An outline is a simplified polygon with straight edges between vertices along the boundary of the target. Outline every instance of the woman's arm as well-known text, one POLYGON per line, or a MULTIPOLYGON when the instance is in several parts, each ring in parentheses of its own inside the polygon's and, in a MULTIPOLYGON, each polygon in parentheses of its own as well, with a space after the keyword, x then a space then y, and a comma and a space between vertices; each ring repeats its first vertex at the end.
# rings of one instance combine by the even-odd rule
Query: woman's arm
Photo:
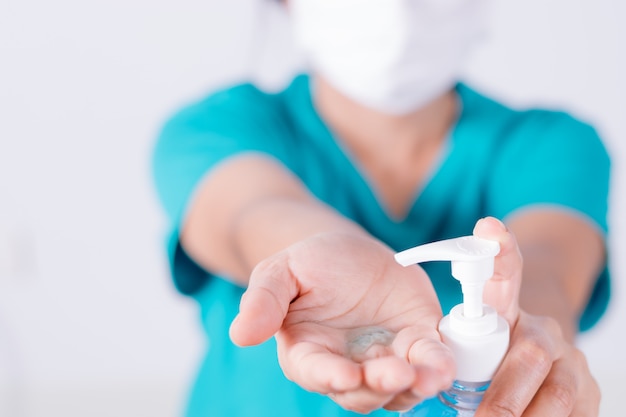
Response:
POLYGON ((356 224, 345 218, 312 196, 300 181, 276 160, 258 153, 250 153, 229 158, 216 167, 203 180, 192 201, 184 221, 180 238, 182 247, 196 262, 206 269, 230 278, 242 286, 246 286, 252 269, 262 260, 298 241, 318 233, 334 231, 366 235, 365 231, 356 224))
POLYGON ((312 197, 294 176, 273 159, 255 153, 229 158, 212 170, 202 183, 193 199, 182 228, 181 243, 189 255, 206 269, 229 277, 247 289, 241 300, 239 314, 230 327, 231 340, 242 346, 255 345, 275 335, 281 368, 287 377, 308 390, 325 394, 345 408, 364 413, 383 407, 392 410, 405 409, 449 386, 454 376, 454 363, 450 351, 441 342, 436 327, 442 315, 436 295, 428 277, 420 267, 404 268, 395 262, 391 249, 368 235, 363 229, 312 197), (371 331, 390 335, 371 346, 361 346, 371 331))
POLYGON ((537 208, 518 214, 507 225, 516 237, 524 260, 524 267, 520 298, 521 308, 531 314, 552 317, 558 322, 567 340, 572 344, 578 329, 578 322, 587 303, 594 285, 606 261, 604 242, 598 228, 580 215, 565 210, 537 208))
MULTIPOLYGON (((512 262, 496 261, 496 276, 486 285, 486 303, 495 305, 507 318, 511 325, 511 342, 509 350, 492 382, 476 415, 493 417, 546 416, 556 417, 581 416, 597 416, 600 398, 599 388, 590 371, 584 355, 572 344, 580 315, 588 299, 592 286, 604 263, 605 253, 600 233, 589 223, 572 213, 555 210, 536 210, 521 214, 511 221, 510 228, 515 231, 524 259, 522 269, 522 258, 508 257, 512 262), (521 310, 515 301, 505 304, 504 300, 514 300, 518 278, 521 282, 520 298, 521 310)), ((500 240, 502 248, 512 247, 515 237, 494 224, 478 224, 476 232, 483 237, 500 240)))
MULTIPOLYGON (((251 154, 229 159, 213 170, 198 190, 186 217, 181 239, 186 251, 204 268, 230 276, 241 285, 249 284, 230 334, 234 341, 242 345, 257 344, 275 334, 280 362, 286 376, 309 390, 327 394, 345 408, 365 412, 378 408, 403 409, 448 386, 454 370, 450 355, 434 331, 441 314, 431 285, 420 267, 404 269, 395 263, 391 251, 355 224, 313 198, 293 175, 272 159, 251 154), (351 331, 381 325, 396 334, 392 344, 368 356, 351 357, 349 343, 351 331)), ((500 309, 512 326, 511 347, 478 413, 491 416, 570 415, 574 411, 589 415, 597 413, 599 391, 582 355, 570 344, 578 317, 604 259, 603 242, 594 228, 579 218, 563 212, 528 212, 513 219, 510 225, 527 257, 524 270, 515 237, 492 219, 478 223, 476 234, 499 241, 504 250, 496 260, 496 277, 486 285, 486 301, 500 309), (533 314, 555 317, 547 320, 520 310, 517 302, 523 272, 522 306, 533 314)))

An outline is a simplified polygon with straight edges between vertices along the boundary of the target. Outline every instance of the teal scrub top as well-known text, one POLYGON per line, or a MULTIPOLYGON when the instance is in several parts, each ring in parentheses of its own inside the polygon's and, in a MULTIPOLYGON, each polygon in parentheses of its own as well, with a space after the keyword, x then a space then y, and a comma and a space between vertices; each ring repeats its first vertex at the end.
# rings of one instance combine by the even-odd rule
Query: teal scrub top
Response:
MULTIPOLYGON (((301 74, 283 92, 266 93, 249 83, 225 89, 183 109, 166 123, 156 144, 153 156, 153 170, 157 191, 172 226, 167 246, 174 284, 183 293, 193 296, 199 303, 203 327, 208 337, 207 353, 197 375, 187 409, 187 416, 324 417, 343 417, 359 415, 342 409, 327 397, 305 391, 284 377, 278 365, 274 339, 256 347, 238 348, 228 338, 228 329, 238 310, 238 303, 243 289, 201 268, 188 257, 178 242, 178 231, 195 188, 211 168, 228 157, 246 152, 258 152, 275 158, 296 175, 314 195, 360 225, 396 251, 427 242, 471 234, 476 221, 486 215, 504 219, 531 206, 543 205, 560 207, 578 214, 593 224, 606 236, 610 162, 605 147, 592 127, 562 112, 539 110, 513 110, 483 96, 464 84, 456 85, 461 111, 449 135, 436 167, 423 187, 415 191, 415 200, 405 219, 393 219, 381 206, 358 165, 318 114, 311 97, 311 79, 301 74)), ((445 314, 461 300, 459 283, 450 277, 450 264, 434 262, 423 265, 431 279, 445 314)), ((609 278, 606 269, 598 279, 580 323, 581 330, 591 327, 605 311, 609 297, 609 278)), ((379 410, 371 415, 384 416, 398 414, 379 410)))

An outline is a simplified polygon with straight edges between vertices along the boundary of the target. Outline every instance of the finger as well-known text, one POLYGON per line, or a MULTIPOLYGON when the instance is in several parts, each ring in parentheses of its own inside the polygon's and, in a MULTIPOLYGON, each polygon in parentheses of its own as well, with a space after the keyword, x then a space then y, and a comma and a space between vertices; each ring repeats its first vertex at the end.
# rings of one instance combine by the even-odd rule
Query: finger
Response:
POLYGON ((524 417, 536 417, 540 416, 563 417, 568 417, 574 409, 575 402, 578 392, 578 382, 575 368, 573 370, 571 365, 560 359, 554 363, 548 376, 524 413, 524 417))
POLYGON ((373 391, 368 387, 364 386, 357 389, 346 392, 336 393, 331 394, 330 397, 343 408, 352 411, 363 414, 366 414, 381 408, 392 399, 392 395, 373 391))
POLYGON ((394 356, 384 356, 362 362, 364 379, 362 385, 352 390, 332 393, 331 398, 344 408, 361 413, 367 413, 384 407, 388 409, 399 410, 400 403, 405 409, 419 401, 410 389, 417 374, 415 368, 402 359, 394 356), (398 400, 400 395, 403 400, 398 400), (393 409, 395 403, 397 408, 393 409))
POLYGON ((387 394, 397 394, 410 388, 413 384, 416 377, 416 372, 414 367, 404 360, 398 357, 392 355, 368 360, 363 363, 364 376, 364 380, 366 384, 372 391, 387 394))
POLYGON ((453 355, 449 348, 441 342, 435 326, 413 326, 399 332, 393 343, 394 353, 400 357, 406 357, 410 364, 416 368, 416 378, 411 389, 416 396, 423 398, 434 395, 438 392, 449 387, 454 379, 456 369, 453 355))
POLYGON ((597 417, 600 413, 601 392, 598 384, 591 374, 589 368, 587 361, 583 353, 575 348, 576 356, 584 369, 587 373, 587 378, 584 379, 584 383, 579 386, 577 400, 573 411, 570 417, 597 417))
POLYGON ((511 346, 507 355, 500 366, 475 415, 477 417, 521 416, 539 389, 551 370, 553 362, 561 357, 564 345, 552 335, 558 333, 558 325, 554 320, 541 317, 533 317, 525 315, 520 318, 520 322, 513 335, 511 346))
POLYGON ((599 387, 594 379, 592 384, 587 387, 582 389, 578 398, 574 409, 570 416, 571 417, 598 417, 600 413, 600 409, 601 395, 599 387))
POLYGON ((404 411, 409 410, 426 398, 416 394, 411 390, 407 390, 397 395, 388 402, 381 408, 391 411, 404 411))
POLYGON ((240 302, 239 313, 230 326, 230 338, 236 345, 245 346, 259 344, 271 337, 279 330, 288 311, 290 302, 297 296, 297 284, 289 268, 286 254, 281 253, 258 264, 250 276, 249 285, 240 302))
POLYGON ((513 327, 519 315, 519 294, 522 277, 522 257, 514 235, 507 229, 503 223, 492 217, 486 217, 477 222, 473 232, 475 236, 499 242, 501 251, 495 259, 494 276, 485 284, 484 296, 485 303, 493 307, 508 321, 510 326, 513 327))
POLYGON ((420 366, 415 368, 416 382, 410 389, 395 395, 383 408, 392 411, 401 411, 410 409, 420 402, 428 398, 432 397, 437 393, 447 388, 452 384, 441 384, 442 388, 435 389, 433 388, 424 389, 421 384, 422 384, 426 381, 432 381, 440 377, 440 373, 437 371, 427 367, 420 366), (430 392, 427 394, 422 394, 426 391, 430 392))
POLYGON ((563 358, 555 362, 549 375, 525 412, 524 417, 531 417, 548 415, 553 416, 590 417, 599 416, 600 391, 596 381, 591 375, 586 359, 583 353, 577 349, 571 348, 563 358))
POLYGON ((355 390, 363 384, 363 373, 361 365, 338 354, 330 352, 326 347, 312 342, 305 342, 289 343, 285 338, 289 336, 281 332, 277 335, 279 363, 286 377, 307 390, 324 394, 350 391, 355 390))

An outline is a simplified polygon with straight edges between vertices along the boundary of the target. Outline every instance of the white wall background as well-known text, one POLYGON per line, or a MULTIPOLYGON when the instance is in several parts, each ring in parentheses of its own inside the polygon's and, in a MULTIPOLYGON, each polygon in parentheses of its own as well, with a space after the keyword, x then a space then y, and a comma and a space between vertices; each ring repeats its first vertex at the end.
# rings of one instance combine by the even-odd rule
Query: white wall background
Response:
MULTIPOLYGON (((261 0, 183 0, 175 1, 155 0, 0 0, 0 416, 23 417, 58 416, 137 416, 170 417, 179 415, 190 379, 203 346, 192 304, 175 293, 168 279, 162 248, 164 221, 153 194, 148 163, 151 146, 160 124, 171 111, 220 83, 252 74, 270 86, 279 85, 295 64, 280 12, 259 13, 261 0)), ((622 214, 626 208, 626 80, 626 7, 620 0, 508 0, 495 5, 492 38, 482 46, 469 66, 467 78, 486 92, 514 105, 546 105, 562 107, 597 125, 614 157, 611 246, 615 296, 604 321, 579 341, 604 391, 603 416, 616 416, 626 367, 622 352, 626 341, 623 330, 626 316, 626 262, 626 225, 622 214)))

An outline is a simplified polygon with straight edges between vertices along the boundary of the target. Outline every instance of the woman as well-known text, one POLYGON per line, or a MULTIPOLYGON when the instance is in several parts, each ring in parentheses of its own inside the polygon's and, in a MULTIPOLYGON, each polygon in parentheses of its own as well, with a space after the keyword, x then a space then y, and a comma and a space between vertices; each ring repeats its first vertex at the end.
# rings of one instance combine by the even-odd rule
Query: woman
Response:
POLYGON ((309 59, 310 74, 297 76, 283 92, 268 94, 250 84, 231 86, 183 109, 165 125, 156 147, 154 159, 156 186, 173 225, 168 251, 177 288, 198 300, 210 345, 188 405, 188 416, 350 416, 352 411, 382 415, 407 408, 449 386, 454 378, 454 360, 435 330, 441 315, 459 302, 459 291, 444 264, 404 269, 395 264, 392 252, 426 242, 472 233, 501 242, 502 250, 496 261, 496 274, 486 288, 486 302, 496 307, 511 325, 511 346, 476 416, 597 415, 600 394, 582 354, 572 345, 577 330, 591 326, 600 316, 608 299, 605 246, 609 159, 594 129, 564 113, 539 110, 516 111, 486 98, 458 80, 464 57, 482 32, 484 2, 474 0, 291 0, 288 5, 297 43, 309 59), (356 353, 351 342, 371 326, 384 327, 395 336, 356 353))

